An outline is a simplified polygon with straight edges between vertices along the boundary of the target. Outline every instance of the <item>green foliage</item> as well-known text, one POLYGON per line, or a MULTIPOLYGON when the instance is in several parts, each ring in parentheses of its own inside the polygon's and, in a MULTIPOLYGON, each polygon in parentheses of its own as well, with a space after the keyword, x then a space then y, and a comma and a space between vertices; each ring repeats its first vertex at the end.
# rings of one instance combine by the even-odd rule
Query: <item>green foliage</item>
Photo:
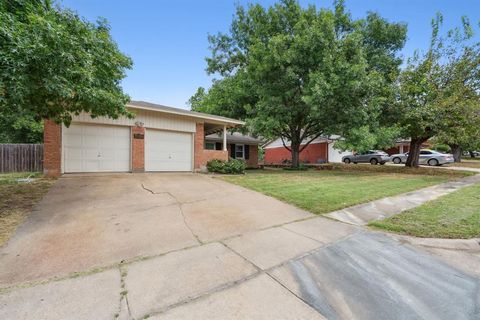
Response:
POLYGON ((405 45, 406 25, 390 23, 372 12, 364 19, 355 20, 346 12, 343 1, 335 1, 335 10, 317 9, 312 5, 305 9, 295 0, 284 0, 268 8, 258 5, 238 6, 229 34, 219 34, 209 37, 212 54, 207 60, 209 73, 221 75, 221 80, 215 80, 208 92, 201 87, 189 101, 194 110, 245 119, 253 132, 267 139, 279 138, 291 141, 291 147, 293 167, 299 165, 300 144, 305 140, 309 142, 321 135, 339 134, 349 140, 354 129, 364 126, 379 127, 378 116, 393 96, 392 86, 401 62, 396 53, 405 45))
POLYGON ((380 126, 373 129, 372 126, 364 126, 352 129, 347 140, 342 139, 335 142, 335 148, 342 150, 354 150, 358 152, 362 152, 373 149, 387 149, 393 146, 400 135, 400 129, 395 126, 390 127, 380 126))
POLYGON ((110 28, 106 21, 101 19, 94 23, 84 20, 74 12, 57 6, 53 7, 49 0, 9 0, 0 2, 0 78, 0 116, 5 117, 20 115, 30 124, 19 124, 24 121, 16 119, 7 123, 7 127, 20 126, 33 128, 33 134, 37 128, 30 121, 38 123, 45 117, 69 125, 72 115, 83 111, 91 113, 92 117, 105 116, 116 118, 120 115, 132 116, 124 107, 130 98, 123 93, 120 83, 125 76, 125 70, 131 68, 132 62, 130 58, 121 53, 110 35, 110 28))
MULTIPOLYGON (((402 130, 402 137, 411 137, 418 150, 421 143, 435 136, 442 142, 449 144, 456 143, 460 144, 479 140, 480 112, 480 43, 472 40, 473 32, 467 19, 463 18, 463 31, 458 28, 451 30, 444 36, 440 36, 440 29, 443 18, 439 13, 432 23, 432 38, 429 50, 422 55, 417 54, 409 60, 405 69, 401 74, 399 80, 397 107, 393 111, 397 120, 397 124, 402 130)), ((408 165, 418 165, 418 156, 414 160, 415 153, 410 151, 408 165)))
POLYGON ((39 121, 30 113, 12 113, 9 111, 0 114, 0 143, 39 143, 43 142, 43 122, 39 121))
POLYGON ((258 151, 258 159, 259 161, 263 161, 265 157, 265 149, 259 146, 258 151))
POLYGON ((209 172, 213 172, 225 174, 241 174, 245 173, 246 165, 245 161, 238 159, 231 159, 227 161, 220 160, 216 159, 214 159, 207 162, 207 168, 209 172))
POLYGON ((446 153, 446 152, 450 151, 450 147, 448 145, 444 144, 440 144, 442 143, 438 144, 435 144, 433 147, 433 149, 437 151, 446 153))

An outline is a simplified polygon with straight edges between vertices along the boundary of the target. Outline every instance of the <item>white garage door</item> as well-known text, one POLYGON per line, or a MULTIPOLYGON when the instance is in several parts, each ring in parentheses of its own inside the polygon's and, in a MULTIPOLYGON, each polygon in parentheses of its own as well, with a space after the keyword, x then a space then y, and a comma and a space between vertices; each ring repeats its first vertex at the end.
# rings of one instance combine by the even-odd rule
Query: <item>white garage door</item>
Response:
POLYGON ((190 133, 163 131, 159 130, 147 129, 145 136, 145 171, 192 171, 192 134, 190 133))
POLYGON ((328 146, 328 161, 332 163, 340 163, 342 162, 342 158, 343 156, 352 154, 352 152, 348 151, 343 151, 334 148, 334 143, 329 143, 328 146))
POLYGON ((70 127, 65 129, 63 138, 64 156, 64 170, 66 173, 81 172, 123 172, 130 171, 130 127, 98 125, 71 124, 70 127))

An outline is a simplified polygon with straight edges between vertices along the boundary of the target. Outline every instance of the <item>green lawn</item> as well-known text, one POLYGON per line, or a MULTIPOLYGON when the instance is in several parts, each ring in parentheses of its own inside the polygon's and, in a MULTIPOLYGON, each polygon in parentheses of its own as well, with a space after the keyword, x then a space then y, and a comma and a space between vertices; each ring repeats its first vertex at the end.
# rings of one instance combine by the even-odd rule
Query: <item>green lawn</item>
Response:
POLYGON ((221 178, 226 181, 246 187, 289 203, 316 214, 322 214, 357 204, 366 202, 392 195, 398 194, 441 183, 451 179, 465 176, 464 172, 453 172, 442 170, 407 169, 403 170, 394 167, 369 166, 358 166, 356 171, 353 166, 344 166, 339 169, 331 170, 290 171, 282 170, 263 170, 253 171, 241 176, 226 176, 221 178))
POLYGON ((12 174, 0 174, 0 247, 4 244, 14 232, 18 226, 28 215, 33 207, 45 194, 55 180, 41 178, 41 175, 37 173, 14 173, 12 174), (22 183, 17 181, 18 178, 25 178, 29 176, 36 179, 29 183, 22 183))
POLYGON ((465 188, 413 209, 387 219, 370 223, 371 226, 389 231, 421 237, 448 238, 471 238, 480 237, 480 183, 466 188, 465 188))

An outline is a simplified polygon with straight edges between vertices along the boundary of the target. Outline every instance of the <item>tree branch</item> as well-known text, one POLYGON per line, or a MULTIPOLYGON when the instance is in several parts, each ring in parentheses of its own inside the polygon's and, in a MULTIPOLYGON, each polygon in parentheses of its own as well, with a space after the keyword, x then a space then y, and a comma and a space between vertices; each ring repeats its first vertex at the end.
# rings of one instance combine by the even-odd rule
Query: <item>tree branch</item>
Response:
POLYGON ((291 152, 291 148, 287 147, 285 142, 283 136, 280 136, 283 146, 289 151, 291 152))
POLYGON ((301 147, 299 151, 301 152, 312 142, 317 138, 321 136, 324 133, 322 132, 318 134, 314 136, 314 137, 301 147))

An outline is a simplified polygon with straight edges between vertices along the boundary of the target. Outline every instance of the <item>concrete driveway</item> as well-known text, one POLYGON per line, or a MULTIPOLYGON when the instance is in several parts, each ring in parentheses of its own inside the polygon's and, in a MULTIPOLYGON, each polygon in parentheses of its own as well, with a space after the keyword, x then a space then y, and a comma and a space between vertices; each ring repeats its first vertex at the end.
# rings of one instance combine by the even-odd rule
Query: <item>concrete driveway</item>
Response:
POLYGON ((69 175, 60 179, 0 253, 0 286, 26 281, 64 276, 98 267, 103 267, 117 263, 161 254, 244 233, 309 217, 310 214, 276 200, 216 179, 194 174, 121 174, 117 175, 69 175))
MULTIPOLYGON (((177 319, 463 319, 478 319, 480 307, 480 272, 474 263, 463 269, 457 254, 457 264, 452 264, 430 247, 428 251, 401 238, 368 231, 360 227, 315 216, 279 201, 207 176, 190 174, 122 174, 116 175, 67 176, 60 179, 7 245, 0 250, 0 315, 0 319, 177 319)), ((475 242, 466 244, 466 253, 480 256, 480 246, 475 242)))

